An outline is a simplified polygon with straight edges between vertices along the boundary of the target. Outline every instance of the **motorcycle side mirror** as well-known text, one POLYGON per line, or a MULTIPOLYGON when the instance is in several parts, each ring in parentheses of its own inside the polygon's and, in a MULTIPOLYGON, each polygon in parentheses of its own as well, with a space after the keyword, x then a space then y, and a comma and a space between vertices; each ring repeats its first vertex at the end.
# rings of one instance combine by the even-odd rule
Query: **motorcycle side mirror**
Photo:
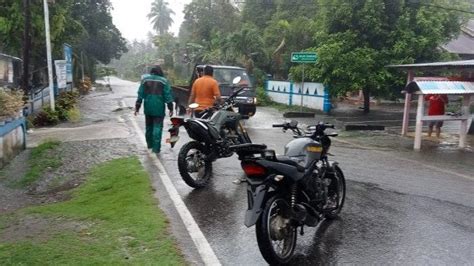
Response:
POLYGON ((234 86, 235 85, 238 84, 242 79, 240 76, 238 76, 234 78, 232 82, 234 86))
POLYGON ((198 103, 191 103, 188 107, 191 109, 195 109, 200 106, 199 105, 198 103))

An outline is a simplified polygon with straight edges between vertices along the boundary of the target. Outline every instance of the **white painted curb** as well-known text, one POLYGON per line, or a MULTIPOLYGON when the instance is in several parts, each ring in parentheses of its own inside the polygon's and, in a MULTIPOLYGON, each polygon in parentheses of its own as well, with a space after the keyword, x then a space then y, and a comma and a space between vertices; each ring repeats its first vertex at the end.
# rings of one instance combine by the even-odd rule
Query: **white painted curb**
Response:
MULTIPOLYGON (((163 183, 165 188, 173 203, 198 251, 205 265, 221 265, 216 255, 188 209, 177 191, 165 169, 163 165, 153 152, 148 151, 148 154, 151 158, 154 164, 158 169, 160 178, 163 183)), ((146 140, 143 132, 138 125, 135 119, 132 118, 131 121, 136 132, 142 142, 146 147, 146 140)), ((126 107, 126 103, 122 100, 123 107, 126 107)))

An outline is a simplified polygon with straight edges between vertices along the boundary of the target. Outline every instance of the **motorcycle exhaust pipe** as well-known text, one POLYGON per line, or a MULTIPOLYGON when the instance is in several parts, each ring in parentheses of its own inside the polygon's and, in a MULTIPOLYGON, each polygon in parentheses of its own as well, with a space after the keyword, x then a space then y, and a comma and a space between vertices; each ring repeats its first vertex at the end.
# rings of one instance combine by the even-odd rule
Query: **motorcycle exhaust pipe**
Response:
POLYGON ((293 210, 293 216, 295 220, 308 226, 316 226, 319 221, 319 217, 317 213, 308 204, 302 203, 300 204, 296 204, 293 210))
POLYGON ((304 223, 304 222, 307 218, 308 214, 306 209, 303 205, 299 204, 295 204, 295 205, 292 211, 292 218, 300 223, 304 223))

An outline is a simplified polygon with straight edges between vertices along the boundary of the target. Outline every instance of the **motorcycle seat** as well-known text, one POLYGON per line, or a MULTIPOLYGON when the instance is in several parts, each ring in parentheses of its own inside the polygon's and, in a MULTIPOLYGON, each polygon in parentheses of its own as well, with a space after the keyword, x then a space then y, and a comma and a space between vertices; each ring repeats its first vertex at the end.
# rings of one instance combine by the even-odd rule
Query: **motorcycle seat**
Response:
POLYGON ((239 152, 259 153, 263 152, 267 147, 265 144, 260 144, 246 143, 244 144, 239 144, 230 146, 229 148, 234 151, 239 152))
POLYGON ((305 170, 305 168, 299 164, 294 159, 293 161, 290 157, 282 155, 277 155, 276 158, 277 161, 286 164, 291 165, 296 167, 299 172, 304 172, 305 170))

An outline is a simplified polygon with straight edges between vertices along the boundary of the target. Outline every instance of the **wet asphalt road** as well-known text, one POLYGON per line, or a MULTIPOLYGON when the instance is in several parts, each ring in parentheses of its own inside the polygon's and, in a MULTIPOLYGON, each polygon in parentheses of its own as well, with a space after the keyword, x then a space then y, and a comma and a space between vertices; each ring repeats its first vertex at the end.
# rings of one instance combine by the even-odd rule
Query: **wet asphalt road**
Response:
MULTIPOLYGON (((452 163, 434 155, 430 154, 430 160, 424 160, 408 153, 383 149, 372 149, 350 144, 346 140, 334 142, 331 152, 335 155, 333 159, 339 161, 347 180, 347 194, 345 206, 338 220, 322 222, 318 228, 305 228, 305 236, 298 236, 298 244, 292 264, 299 265, 338 264, 344 263, 367 264, 472 264, 474 260, 474 169, 474 157, 472 152, 450 151, 458 160, 452 163)), ((223 265, 265 265, 257 246, 254 228, 246 228, 243 223, 246 206, 246 185, 232 183, 243 175, 239 162, 235 157, 217 160, 214 164, 212 181, 206 189, 193 190, 180 179, 176 161, 180 146, 189 140, 182 130, 181 138, 174 150, 164 145, 160 158, 179 193, 223 265)), ((283 121, 281 116, 271 109, 259 108, 257 116, 245 122, 253 143, 265 143, 281 154, 285 143, 291 140, 291 134, 271 128, 271 124, 283 121)), ((123 96, 128 106, 133 106, 136 87, 130 83, 113 80, 114 91, 123 96)), ((138 118, 140 127, 145 127, 142 115, 138 118)))

